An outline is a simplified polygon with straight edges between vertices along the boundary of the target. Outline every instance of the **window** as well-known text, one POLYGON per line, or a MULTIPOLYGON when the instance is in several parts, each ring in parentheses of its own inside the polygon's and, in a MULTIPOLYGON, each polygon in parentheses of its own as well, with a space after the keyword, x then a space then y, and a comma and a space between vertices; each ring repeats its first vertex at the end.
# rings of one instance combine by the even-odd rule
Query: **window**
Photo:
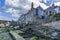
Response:
POLYGON ((46 16, 42 16, 42 19, 46 18, 44 17, 46 16))
POLYGON ((60 11, 60 6, 59 8, 59 13, 60 11))
POLYGON ((36 9, 36 15, 38 15, 38 9, 36 9))
POLYGON ((50 13, 52 13, 51 10, 50 13))
POLYGON ((31 30, 31 28, 28 29, 31 30))
POLYGON ((48 15, 48 12, 46 12, 46 15, 48 15))

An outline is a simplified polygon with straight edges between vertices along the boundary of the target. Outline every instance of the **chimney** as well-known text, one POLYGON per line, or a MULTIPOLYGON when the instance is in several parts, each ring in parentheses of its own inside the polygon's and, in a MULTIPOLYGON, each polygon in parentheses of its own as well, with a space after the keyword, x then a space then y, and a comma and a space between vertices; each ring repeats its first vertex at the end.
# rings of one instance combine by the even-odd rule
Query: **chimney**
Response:
POLYGON ((31 9, 35 8, 32 6, 34 6, 32 1, 31 5, 31 9))
POLYGON ((55 6, 54 2, 52 5, 52 8, 56 8, 58 6, 55 6))

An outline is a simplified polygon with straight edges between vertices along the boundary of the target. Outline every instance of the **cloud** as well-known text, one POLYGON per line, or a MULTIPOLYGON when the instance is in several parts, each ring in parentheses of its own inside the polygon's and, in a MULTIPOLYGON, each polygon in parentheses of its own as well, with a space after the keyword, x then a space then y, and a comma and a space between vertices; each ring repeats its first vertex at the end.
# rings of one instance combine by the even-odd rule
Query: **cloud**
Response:
POLYGON ((25 7, 30 5, 27 5, 31 3, 28 2, 28 0, 23 1, 25 0, 6 0, 5 3, 6 6, 14 7, 15 8, 20 8, 18 9, 22 8, 26 8, 25 7))
POLYGON ((55 4, 56 6, 60 6, 60 2, 56 2, 55 4))
POLYGON ((48 0, 44 0, 45 4, 47 1, 48 0))
POLYGON ((5 4, 8 5, 16 7, 19 7, 20 6, 19 1, 20 0, 5 0, 5 4), (17 6, 17 4, 18 4, 18 5, 17 6))
POLYGON ((13 9, 12 12, 13 13, 12 16, 15 17, 19 17, 19 15, 20 11, 18 10, 13 9))
POLYGON ((20 5, 20 1, 18 0, 6 0, 5 3, 5 11, 8 13, 10 13, 12 17, 19 17, 20 10, 22 10, 22 7, 20 5))
MULTIPOLYGON (((35 7, 39 6, 40 1, 43 1, 41 0, 24 0, 26 1, 22 0, 6 0, 5 3, 6 7, 17 9, 21 11, 20 9, 24 10, 28 10, 32 7, 31 6, 32 1, 34 3, 34 7, 35 7)), ((42 5, 42 4, 41 3, 41 5, 42 5)))
MULTIPOLYGON (((35 8, 40 5, 43 9, 45 9, 49 6, 47 6, 43 3, 40 2, 43 0, 5 0, 5 9, 6 13, 10 13, 12 17, 16 17, 14 18, 18 17, 17 18, 21 15, 27 13, 27 11, 31 8, 31 4, 33 1, 34 5, 34 9, 35 8), (44 6, 44 7, 43 8, 43 6, 44 6)), ((44 0, 44 2, 47 2, 47 0, 44 0)))
POLYGON ((46 3, 51 0, 42 0, 46 3))
POLYGON ((34 5, 35 9, 38 5, 39 7, 39 2, 40 4, 39 0, 28 0, 31 4, 33 1, 34 5))
MULTIPOLYGON (((47 6, 43 3, 39 2, 43 0, 27 0, 34 3, 34 6, 35 8, 39 6, 39 5, 44 9, 48 8, 48 6, 47 6), (44 6, 44 7, 43 8, 43 6, 44 6)), ((48 0, 44 0, 46 1, 48 0)))
POLYGON ((6 13, 10 13, 12 17, 19 17, 19 15, 20 11, 12 8, 8 8, 6 11, 5 9, 6 13))
POLYGON ((27 12, 28 9, 29 11, 30 7, 29 2, 26 1, 28 0, 23 1, 25 0, 6 0, 5 3, 5 8, 4 8, 7 13, 11 13, 12 15, 12 17, 19 17, 19 15, 20 15, 27 12))

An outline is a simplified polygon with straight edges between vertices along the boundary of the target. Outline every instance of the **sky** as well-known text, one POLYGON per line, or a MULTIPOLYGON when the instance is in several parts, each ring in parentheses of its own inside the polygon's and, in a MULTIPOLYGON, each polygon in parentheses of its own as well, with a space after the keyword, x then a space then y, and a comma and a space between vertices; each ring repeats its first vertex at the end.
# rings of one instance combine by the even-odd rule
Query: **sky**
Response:
POLYGON ((35 8, 40 5, 43 9, 46 9, 48 7, 52 4, 55 3, 57 5, 59 5, 60 4, 60 0, 0 0, 0 20, 16 20, 14 21, 18 20, 19 17, 24 14, 28 12, 29 9, 30 11, 32 1, 34 4, 34 8, 35 8), (43 7, 44 5, 44 8, 43 7))

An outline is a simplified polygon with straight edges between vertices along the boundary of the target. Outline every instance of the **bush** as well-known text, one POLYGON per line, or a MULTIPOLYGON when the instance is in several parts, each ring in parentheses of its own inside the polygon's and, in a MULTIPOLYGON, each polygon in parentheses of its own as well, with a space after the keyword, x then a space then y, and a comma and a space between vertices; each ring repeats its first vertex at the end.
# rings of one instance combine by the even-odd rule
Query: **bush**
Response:
POLYGON ((54 14, 50 14, 49 17, 52 16, 54 16, 54 14))
POLYGON ((56 21, 60 20, 60 13, 56 13, 58 14, 55 14, 53 18, 56 18, 56 21))
POLYGON ((33 40, 38 40, 38 37, 36 36, 34 36, 30 39, 33 40))

